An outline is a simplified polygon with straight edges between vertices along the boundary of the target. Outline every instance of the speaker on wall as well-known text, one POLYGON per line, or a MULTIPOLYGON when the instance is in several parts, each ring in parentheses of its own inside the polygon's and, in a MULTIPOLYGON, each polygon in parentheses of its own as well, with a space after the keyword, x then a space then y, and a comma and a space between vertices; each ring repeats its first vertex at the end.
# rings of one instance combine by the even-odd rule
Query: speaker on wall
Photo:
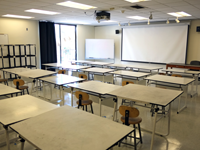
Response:
POLYGON ((200 32, 200 26, 197 26, 196 32, 200 32))
POLYGON ((118 34, 120 33, 120 30, 115 30, 115 33, 118 34))

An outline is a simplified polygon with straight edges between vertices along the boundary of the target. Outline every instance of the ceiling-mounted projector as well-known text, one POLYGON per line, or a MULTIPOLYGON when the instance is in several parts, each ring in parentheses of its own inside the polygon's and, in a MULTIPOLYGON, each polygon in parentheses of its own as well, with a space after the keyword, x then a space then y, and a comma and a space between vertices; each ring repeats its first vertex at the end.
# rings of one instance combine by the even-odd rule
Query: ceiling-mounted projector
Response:
POLYGON ((102 12, 97 12, 96 15, 96 19, 98 22, 99 24, 100 22, 101 21, 105 21, 106 19, 106 21, 110 20, 110 13, 109 13, 105 11, 100 11, 102 12))

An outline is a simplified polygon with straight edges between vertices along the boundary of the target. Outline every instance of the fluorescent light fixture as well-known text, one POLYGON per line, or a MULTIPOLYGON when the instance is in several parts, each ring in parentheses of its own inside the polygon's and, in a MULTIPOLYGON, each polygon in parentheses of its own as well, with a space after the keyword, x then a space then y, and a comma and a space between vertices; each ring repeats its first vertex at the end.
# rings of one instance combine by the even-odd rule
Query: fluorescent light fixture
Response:
POLYGON ((144 17, 138 16, 129 16, 131 17, 127 17, 127 18, 140 20, 145 20, 149 19, 144 17))
POLYGON ((37 13, 41 14, 52 15, 61 14, 57 12, 43 10, 35 9, 28 9, 30 10, 25 10, 25 12, 37 13))
POLYGON ((101 21, 104 22, 109 22, 107 23, 118 22, 113 20, 110 20, 106 21, 101 21))
POLYGON ((84 9, 85 10, 89 9, 98 8, 93 6, 88 5, 75 2, 71 1, 67 1, 65 2, 57 3, 57 5, 59 5, 69 7, 80 9, 84 9))
POLYGON ((151 1, 149 0, 125 0, 125 1, 133 3, 138 2, 147 1, 151 1))
POLYGON ((16 18, 29 19, 33 18, 35 17, 25 16, 15 15, 9 14, 5 14, 7 15, 3 15, 1 16, 6 17, 16 18))
POLYGON ((184 12, 174 12, 170 13, 167 14, 177 17, 184 17, 191 16, 191 15, 184 12))

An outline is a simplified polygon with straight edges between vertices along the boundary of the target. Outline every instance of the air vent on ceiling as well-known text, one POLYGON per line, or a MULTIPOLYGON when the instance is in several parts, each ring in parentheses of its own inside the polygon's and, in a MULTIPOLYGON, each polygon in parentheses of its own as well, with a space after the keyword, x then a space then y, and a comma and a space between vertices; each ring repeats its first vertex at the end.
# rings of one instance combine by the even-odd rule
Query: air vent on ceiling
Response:
POLYGON ((139 5, 136 5, 132 6, 129 7, 137 9, 142 9, 146 7, 144 7, 139 5))

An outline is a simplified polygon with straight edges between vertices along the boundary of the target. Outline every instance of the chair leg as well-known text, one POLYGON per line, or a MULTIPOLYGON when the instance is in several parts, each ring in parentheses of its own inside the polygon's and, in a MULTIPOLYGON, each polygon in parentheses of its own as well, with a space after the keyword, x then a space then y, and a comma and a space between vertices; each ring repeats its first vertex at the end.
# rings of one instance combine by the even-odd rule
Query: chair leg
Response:
POLYGON ((27 93, 29 94, 28 87, 27 89, 27 93))
POLYGON ((136 136, 136 131, 135 124, 133 125, 134 129, 134 149, 136 150, 137 149, 136 136))
POLYGON ((142 144, 143 143, 142 140, 141 131, 140 124, 138 124, 138 128, 140 137, 140 143, 142 144))
POLYGON ((94 115, 93 110, 92 103, 91 105, 90 103, 92 115, 93 113, 94 115))
POLYGON ((8 85, 8 81, 6 81, 7 87, 8 85))
POLYGON ((82 106, 83 108, 84 111, 84 105, 82 106))
POLYGON ((86 112, 87 110, 87 105, 85 106, 86 108, 86 112))
POLYGON ((24 93, 24 89, 23 91, 23 95, 26 95, 24 93))
POLYGON ((80 106, 81 105, 78 105, 78 110, 80 106))

